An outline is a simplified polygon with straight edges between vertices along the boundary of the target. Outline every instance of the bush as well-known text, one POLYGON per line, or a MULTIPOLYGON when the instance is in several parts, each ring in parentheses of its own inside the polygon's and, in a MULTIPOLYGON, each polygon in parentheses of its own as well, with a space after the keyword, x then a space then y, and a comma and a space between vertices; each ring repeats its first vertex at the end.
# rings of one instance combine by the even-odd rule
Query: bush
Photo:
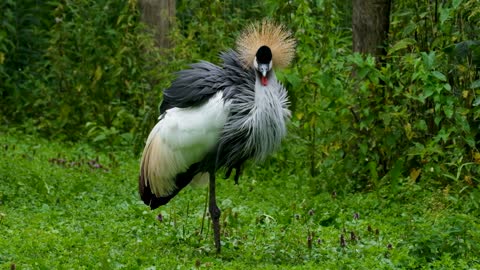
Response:
POLYGON ((133 144, 136 152, 140 151, 144 140, 156 120, 162 88, 168 87, 175 71, 201 59, 218 63, 218 52, 232 47, 239 32, 249 21, 268 15, 290 27, 298 42, 296 59, 291 68, 277 73, 289 91, 293 114, 289 136, 281 153, 270 160, 273 173, 282 169, 306 179, 314 192, 325 189, 338 191, 369 190, 388 184, 394 191, 399 184, 422 181, 443 186, 458 186, 462 191, 477 187, 480 156, 477 146, 479 139, 479 81, 480 44, 479 37, 480 11, 475 0, 419 3, 415 1, 404 1, 393 6, 388 53, 383 61, 351 53, 351 3, 337 3, 333 1, 268 1, 263 4, 246 1, 239 4, 233 1, 178 1, 176 22, 170 36, 175 47, 160 54, 140 22, 136 1, 83 0, 74 2, 54 1, 49 3, 5 1, 2 5, 5 13, 0 34, 0 65, 2 122, 33 128, 46 135, 74 140, 85 139, 102 147, 133 144))
POLYGON ((376 189, 383 185, 389 185, 394 192, 399 184, 419 181, 444 186, 452 185, 461 188, 478 186, 479 181, 477 177, 480 154, 477 149, 479 134, 477 91, 480 74, 478 65, 480 57, 478 31, 472 31, 480 23, 479 8, 473 6, 473 1, 458 1, 449 4, 429 3, 420 5, 412 0, 394 6, 388 54, 382 63, 374 58, 350 53, 351 35, 350 29, 342 28, 346 15, 331 1, 320 1, 315 3, 299 2, 289 2, 279 7, 280 14, 293 14, 282 18, 293 27, 298 41, 297 60, 293 68, 284 73, 292 97, 294 112, 292 134, 288 143, 288 151, 281 157, 295 173, 308 172, 312 190, 317 191, 325 189, 343 191, 376 189))
MULTIPOLYGON (((162 58, 142 25, 138 21, 140 17, 134 1, 93 1, 85 0, 72 3, 62 1, 39 4, 37 0, 33 6, 45 12, 35 15, 37 20, 50 22, 32 27, 41 39, 32 50, 36 58, 26 59, 26 64, 11 62, 19 48, 7 48, 5 68, 10 71, 4 75, 7 82, 13 81, 14 85, 7 85, 2 91, 4 98, 2 102, 6 117, 3 121, 24 123, 45 135, 76 140, 87 137, 90 141, 110 145, 115 145, 133 142, 133 135, 143 129, 140 121, 152 108, 156 108, 155 98, 166 83, 157 83, 170 76, 161 67, 162 58)), ((19 43, 19 39, 33 40, 27 30, 21 31, 22 25, 12 30, 22 36, 2 39, 7 44, 23 44, 24 48, 29 44, 19 43)), ((22 10, 12 8, 13 18, 33 16, 28 9, 22 10)))

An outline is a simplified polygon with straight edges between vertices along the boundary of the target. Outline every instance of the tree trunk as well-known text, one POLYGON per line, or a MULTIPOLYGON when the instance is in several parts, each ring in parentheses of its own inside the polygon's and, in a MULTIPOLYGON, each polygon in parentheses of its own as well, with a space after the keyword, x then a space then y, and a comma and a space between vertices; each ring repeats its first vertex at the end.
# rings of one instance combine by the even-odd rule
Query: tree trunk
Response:
POLYGON ((388 35, 391 0, 353 0, 352 26, 353 30, 353 51, 365 54, 371 54, 377 57, 386 56, 386 51, 385 47, 388 35))
POLYGON ((168 48, 172 46, 171 42, 168 38, 168 34, 172 21, 175 16, 176 7, 175 0, 139 0, 142 21, 149 25, 154 35, 156 42, 157 46, 161 48, 168 48))

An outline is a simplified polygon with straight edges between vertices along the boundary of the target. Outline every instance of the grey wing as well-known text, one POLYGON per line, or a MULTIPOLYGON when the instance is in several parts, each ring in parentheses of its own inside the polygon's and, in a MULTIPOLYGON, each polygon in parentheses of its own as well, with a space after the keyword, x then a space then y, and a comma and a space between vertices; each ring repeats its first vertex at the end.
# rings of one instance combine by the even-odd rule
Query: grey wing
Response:
POLYGON ((221 84, 222 80, 225 76, 222 68, 206 61, 202 61, 191 65, 190 69, 183 70, 177 73, 177 77, 173 82, 171 86, 163 92, 163 100, 159 110, 162 115, 168 109, 176 107, 183 108, 199 106, 205 102, 217 92, 221 90, 221 84))

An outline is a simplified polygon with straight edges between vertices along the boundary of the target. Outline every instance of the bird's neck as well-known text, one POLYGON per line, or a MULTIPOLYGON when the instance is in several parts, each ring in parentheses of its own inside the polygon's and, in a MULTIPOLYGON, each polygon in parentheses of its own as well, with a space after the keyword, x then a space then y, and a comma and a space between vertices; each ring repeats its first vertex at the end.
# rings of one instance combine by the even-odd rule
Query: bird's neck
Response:
POLYGON ((274 71, 272 70, 267 74, 266 79, 266 84, 265 81, 262 81, 262 76, 260 73, 256 72, 255 90, 263 91, 267 90, 273 86, 277 84, 277 79, 274 71))
POLYGON ((261 78, 259 74, 255 74, 256 78, 254 88, 247 91, 243 91, 236 95, 232 95, 230 105, 230 116, 223 129, 222 142, 223 145, 232 145, 236 151, 232 151, 226 158, 226 164, 234 164, 239 160, 243 160, 251 157, 258 161, 263 160, 279 146, 281 139, 286 135, 286 121, 290 115, 288 108, 288 100, 286 90, 280 83, 273 72, 269 76, 269 83, 265 86, 261 84, 261 78))

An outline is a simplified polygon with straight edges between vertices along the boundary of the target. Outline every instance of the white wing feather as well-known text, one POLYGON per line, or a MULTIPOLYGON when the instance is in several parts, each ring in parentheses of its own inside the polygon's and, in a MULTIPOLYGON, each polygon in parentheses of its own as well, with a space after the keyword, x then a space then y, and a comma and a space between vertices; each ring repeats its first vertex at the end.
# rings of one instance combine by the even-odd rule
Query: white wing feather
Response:
MULTIPOLYGON (((218 142, 221 131, 226 122, 229 111, 229 104, 225 103, 222 97, 222 92, 219 92, 205 103, 201 106, 192 108, 173 108, 166 111, 149 135, 147 141, 143 154, 141 163, 144 171, 145 178, 152 191, 157 197, 169 195, 176 188, 175 183, 175 176, 180 173, 184 172, 193 164, 202 160, 208 152, 212 150, 218 142)), ((147 186, 147 182, 143 183, 147 186)))

